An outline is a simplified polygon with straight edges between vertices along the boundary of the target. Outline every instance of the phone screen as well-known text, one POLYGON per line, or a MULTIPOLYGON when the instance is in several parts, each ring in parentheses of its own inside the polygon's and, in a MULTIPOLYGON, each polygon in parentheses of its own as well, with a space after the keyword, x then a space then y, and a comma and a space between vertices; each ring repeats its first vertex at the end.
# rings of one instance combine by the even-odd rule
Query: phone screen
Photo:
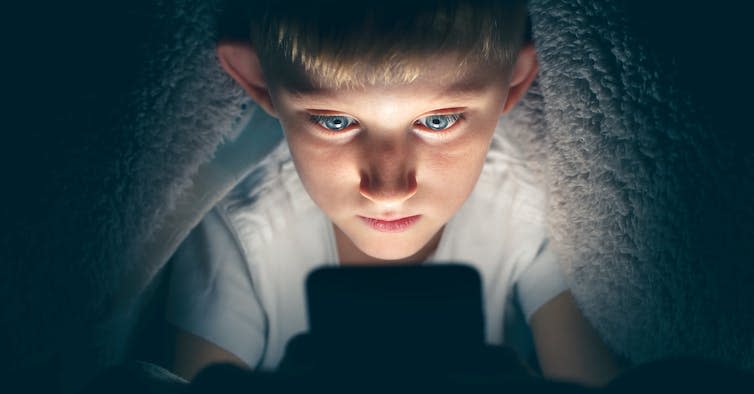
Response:
POLYGON ((432 345, 453 343, 460 346, 482 344, 484 339, 484 319, 482 305, 481 281, 478 272, 470 266, 459 264, 437 265, 399 265, 323 267, 312 272, 306 280, 308 314, 311 334, 344 343, 350 340, 363 344, 366 339, 372 344, 423 344, 432 345))

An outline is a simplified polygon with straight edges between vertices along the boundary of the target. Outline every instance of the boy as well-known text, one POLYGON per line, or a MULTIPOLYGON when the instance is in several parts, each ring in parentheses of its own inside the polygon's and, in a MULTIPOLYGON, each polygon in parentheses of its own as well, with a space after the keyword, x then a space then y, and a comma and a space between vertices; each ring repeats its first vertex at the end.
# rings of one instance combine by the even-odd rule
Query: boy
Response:
POLYGON ((264 2, 250 6, 250 40, 220 40, 216 50, 222 66, 263 110, 280 121, 286 140, 204 218, 175 255, 167 317, 177 328, 174 371, 190 380, 202 367, 214 362, 230 362, 250 368, 275 368, 281 359, 288 339, 307 329, 303 285, 307 272, 324 264, 436 264, 442 261, 465 261, 477 268, 483 279, 488 343, 501 344, 508 299, 516 293, 530 328, 543 375, 595 385, 604 384, 619 372, 615 360, 577 308, 558 269, 557 260, 547 240, 544 212, 545 195, 525 166, 505 149, 510 144, 496 127, 499 119, 517 103, 537 75, 537 63, 533 45, 524 42, 526 14, 524 1, 457 1, 401 3, 328 1, 306 6, 264 2))

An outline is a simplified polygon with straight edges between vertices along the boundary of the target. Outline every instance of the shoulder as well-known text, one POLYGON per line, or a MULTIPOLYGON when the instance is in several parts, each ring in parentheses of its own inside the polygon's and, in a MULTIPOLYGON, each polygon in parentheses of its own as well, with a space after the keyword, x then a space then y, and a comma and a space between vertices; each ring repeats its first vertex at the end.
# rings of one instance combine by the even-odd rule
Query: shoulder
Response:
POLYGON ((293 164, 287 143, 284 141, 266 157, 233 189, 216 205, 215 210, 233 238, 249 269, 258 276, 263 274, 254 270, 268 271, 273 269, 276 275, 280 275, 281 280, 291 275, 293 271, 309 269, 311 265, 336 259, 332 247, 332 231, 326 216, 316 205, 306 191, 293 164))
POLYGON ((266 157, 217 204, 215 209, 235 235, 243 239, 243 244, 260 246, 270 241, 275 235, 287 231, 303 218, 316 214, 316 207, 306 192, 294 167, 287 144, 285 140, 266 157))
MULTIPOLYGON (((285 195, 286 189, 296 189, 295 183, 298 179, 290 154, 287 143, 283 141, 257 164, 251 170, 240 182, 221 199, 217 206, 221 212, 230 212, 241 209, 264 209, 271 205, 270 201, 285 195)), ((295 190, 287 190, 288 194, 295 190)))
POLYGON ((542 229, 546 224, 549 193, 541 168, 542 164, 524 156, 522 152, 521 142, 503 132, 499 127, 492 139, 488 153, 477 184, 470 198, 471 203, 493 216, 498 215, 498 219, 505 223, 515 224, 519 228, 542 229))

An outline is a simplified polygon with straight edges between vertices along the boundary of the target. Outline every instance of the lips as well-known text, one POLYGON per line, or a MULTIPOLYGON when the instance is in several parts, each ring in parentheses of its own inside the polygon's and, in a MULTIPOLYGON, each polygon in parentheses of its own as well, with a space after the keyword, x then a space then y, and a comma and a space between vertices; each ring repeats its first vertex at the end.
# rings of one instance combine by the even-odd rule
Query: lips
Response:
POLYGON ((416 223, 422 215, 415 215, 394 220, 382 220, 374 218, 359 216, 364 222, 372 228, 378 231, 391 233, 402 232, 410 228, 415 223, 416 223))

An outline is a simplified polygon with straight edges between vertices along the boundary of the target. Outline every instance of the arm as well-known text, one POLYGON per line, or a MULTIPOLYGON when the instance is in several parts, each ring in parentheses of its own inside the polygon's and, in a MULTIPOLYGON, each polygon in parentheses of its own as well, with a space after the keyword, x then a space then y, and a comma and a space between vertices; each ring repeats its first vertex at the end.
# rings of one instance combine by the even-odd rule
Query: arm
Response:
POLYGON ((564 291, 540 307, 531 317, 530 324, 540 365, 544 376, 550 378, 573 381, 592 386, 602 386, 606 384, 620 372, 618 361, 602 341, 598 334, 582 314, 569 291, 564 291))
POLYGON ((175 346, 171 370, 175 373, 188 380, 192 380, 200 370, 209 365, 215 363, 230 363, 249 370, 249 366, 236 356, 213 343, 179 328, 175 328, 175 346))
POLYGON ((217 211, 212 209, 191 232, 172 257, 165 316, 172 329, 170 335, 175 346, 170 363, 172 371, 190 381, 203 367, 216 362, 227 362, 246 367, 261 356, 264 345, 264 313, 252 286, 246 263, 227 226, 217 211))

